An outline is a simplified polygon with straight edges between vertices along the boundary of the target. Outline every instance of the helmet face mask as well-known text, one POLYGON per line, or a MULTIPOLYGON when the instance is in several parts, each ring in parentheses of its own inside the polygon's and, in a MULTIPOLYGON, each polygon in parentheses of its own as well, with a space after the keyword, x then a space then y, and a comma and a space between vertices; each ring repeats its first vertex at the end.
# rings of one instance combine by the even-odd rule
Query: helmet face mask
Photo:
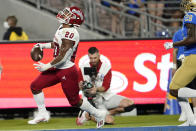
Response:
POLYGON ((71 25, 75 27, 78 27, 83 23, 84 19, 84 15, 82 11, 77 7, 67 7, 63 10, 58 12, 57 16, 56 17, 60 23, 65 24, 71 25))
POLYGON ((66 8, 61 11, 59 11, 56 17, 60 23, 69 24, 69 21, 72 14, 69 10, 70 9, 66 8))
POLYGON ((196 12, 196 0, 182 0, 181 3, 181 8, 186 12, 188 12, 192 11, 196 12))

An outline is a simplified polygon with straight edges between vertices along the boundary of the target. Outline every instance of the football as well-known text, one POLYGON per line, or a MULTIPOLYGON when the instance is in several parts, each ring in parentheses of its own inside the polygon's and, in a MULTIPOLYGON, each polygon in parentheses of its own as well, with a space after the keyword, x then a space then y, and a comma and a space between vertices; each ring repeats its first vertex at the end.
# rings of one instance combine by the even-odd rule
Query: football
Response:
POLYGON ((31 51, 31 56, 32 60, 36 62, 42 60, 43 56, 43 51, 38 47, 33 47, 31 51))

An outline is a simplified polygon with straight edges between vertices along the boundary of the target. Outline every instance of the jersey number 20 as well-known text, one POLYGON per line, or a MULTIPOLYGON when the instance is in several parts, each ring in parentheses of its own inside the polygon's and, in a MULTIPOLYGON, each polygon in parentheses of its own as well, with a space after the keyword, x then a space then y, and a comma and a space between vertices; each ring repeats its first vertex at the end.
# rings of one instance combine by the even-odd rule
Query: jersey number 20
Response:
POLYGON ((74 33, 71 33, 67 31, 65 34, 65 37, 68 38, 72 39, 74 37, 74 33))

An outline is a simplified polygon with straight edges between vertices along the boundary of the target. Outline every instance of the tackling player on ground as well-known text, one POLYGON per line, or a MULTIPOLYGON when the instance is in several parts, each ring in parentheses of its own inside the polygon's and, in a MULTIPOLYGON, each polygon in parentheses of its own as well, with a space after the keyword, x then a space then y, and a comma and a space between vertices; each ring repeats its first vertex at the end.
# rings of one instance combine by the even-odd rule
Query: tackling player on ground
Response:
POLYGON ((165 48, 168 49, 175 47, 181 46, 185 46, 184 49, 185 58, 181 66, 176 72, 174 75, 170 84, 170 94, 176 97, 183 98, 183 99, 180 103, 181 107, 184 110, 187 117, 187 121, 181 126, 185 126, 196 125, 196 120, 195 122, 194 116, 187 98, 191 98, 196 97, 196 90, 185 87, 185 86, 193 80, 196 76, 196 27, 196 0, 182 0, 181 5, 186 13, 184 17, 182 30, 184 38, 182 41, 180 41, 173 43, 168 43, 164 44, 165 48))
POLYGON ((36 103, 38 107, 38 115, 32 120, 28 121, 28 124, 36 124, 42 121, 48 121, 50 118, 50 116, 46 109, 44 102, 44 95, 42 89, 61 83, 63 91, 71 105, 79 107, 83 110, 87 111, 97 119, 97 128, 103 127, 106 114, 105 111, 98 110, 91 105, 86 99, 82 100, 79 96, 78 76, 78 72, 76 67, 74 63, 76 53, 79 41, 79 34, 76 28, 82 24, 84 20, 84 14, 79 8, 75 7, 68 7, 58 13, 57 16, 58 21, 62 24, 60 26, 57 30, 54 38, 52 43, 45 43, 43 44, 39 43, 34 46, 41 49, 50 48, 54 49, 54 59, 50 62, 46 64, 39 62, 36 64, 34 64, 36 69, 42 73, 31 83, 31 90, 36 103))

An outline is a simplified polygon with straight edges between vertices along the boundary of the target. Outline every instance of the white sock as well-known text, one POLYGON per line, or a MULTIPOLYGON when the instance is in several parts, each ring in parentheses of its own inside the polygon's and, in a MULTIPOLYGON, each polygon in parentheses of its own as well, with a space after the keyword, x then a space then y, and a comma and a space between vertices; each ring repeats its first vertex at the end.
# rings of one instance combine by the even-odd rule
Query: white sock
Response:
POLYGON ((80 105, 80 109, 81 109, 89 113, 94 116, 97 116, 98 114, 98 110, 94 107, 88 102, 87 98, 83 97, 83 102, 81 106, 80 105))
POLYGON ((44 101, 44 94, 42 91, 41 93, 34 95, 33 96, 36 103, 38 107, 38 111, 41 112, 45 112, 46 110, 45 104, 44 101))
POLYGON ((186 109, 185 108, 187 107, 182 106, 184 105, 180 103, 183 102, 188 102, 187 99, 188 98, 182 98, 178 97, 177 99, 181 108, 181 113, 180 117, 186 117, 185 111, 186 109))
POLYGON ((178 97, 190 98, 195 97, 196 97, 196 90, 185 87, 184 88, 180 88, 178 91, 178 97))
POLYGON ((195 116, 196 116, 196 107, 193 107, 193 111, 195 116))
POLYGON ((194 119, 194 115, 191 108, 189 102, 188 104, 188 99, 187 102, 183 101, 180 101, 179 104, 180 105, 182 110, 184 110, 185 114, 186 114, 187 120, 189 123, 193 123, 194 119))

